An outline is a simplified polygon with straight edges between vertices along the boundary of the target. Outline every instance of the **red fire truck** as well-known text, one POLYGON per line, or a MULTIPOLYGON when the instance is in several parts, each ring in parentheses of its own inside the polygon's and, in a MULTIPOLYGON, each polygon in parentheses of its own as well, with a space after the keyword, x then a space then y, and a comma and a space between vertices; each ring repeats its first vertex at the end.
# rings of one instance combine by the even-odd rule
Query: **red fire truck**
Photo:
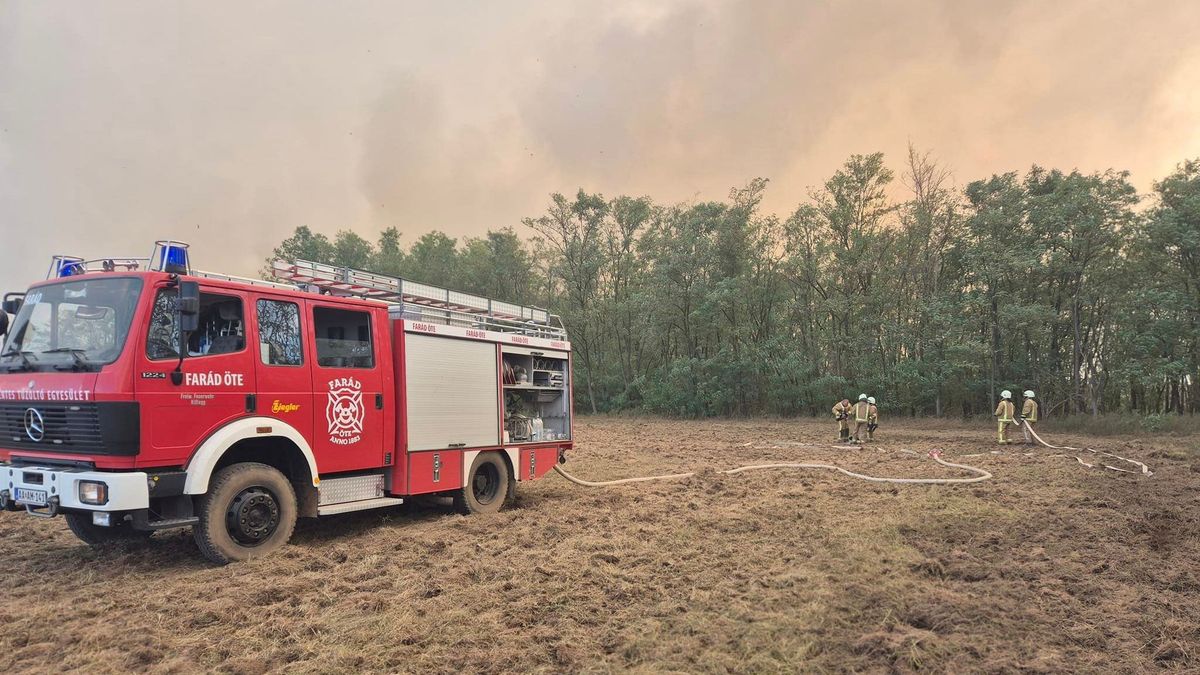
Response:
POLYGON ((0 355, 0 509, 48 518, 61 514, 77 537, 92 545, 142 537, 164 528, 191 527, 202 554, 221 564, 267 554, 288 542, 298 517, 315 517, 396 505, 412 495, 448 495, 462 514, 495 512, 512 499, 518 482, 541 478, 572 448, 572 352, 561 320, 545 311, 392 277, 300 260, 274 263, 275 282, 246 279, 191 270, 185 243, 157 242, 151 258, 86 260, 56 255, 46 281, 4 297, 0 333, 7 332, 0 355))

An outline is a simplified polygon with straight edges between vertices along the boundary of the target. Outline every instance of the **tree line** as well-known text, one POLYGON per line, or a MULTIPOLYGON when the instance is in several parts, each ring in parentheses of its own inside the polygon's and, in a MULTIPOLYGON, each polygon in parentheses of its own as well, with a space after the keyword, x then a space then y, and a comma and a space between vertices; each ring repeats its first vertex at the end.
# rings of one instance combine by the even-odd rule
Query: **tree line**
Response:
POLYGON ((544 213, 523 219, 525 238, 509 227, 459 241, 440 232, 427 233, 405 247, 396 228, 385 229, 374 243, 346 229, 332 239, 301 226, 275 249, 270 259, 302 258, 377 271, 510 301, 546 307, 562 316, 575 349, 576 406, 589 411, 641 410, 683 416, 820 413, 844 396, 870 391, 891 414, 973 415, 989 413, 1001 389, 1035 389, 1051 414, 1195 413, 1200 402, 1200 159, 1185 161, 1141 195, 1123 171, 1080 173, 1034 167, 953 186, 950 172, 928 155, 910 148, 898 178, 880 153, 853 156, 785 218, 759 208, 769 181, 759 178, 731 191, 726 200, 661 205, 649 197, 553 194, 544 213))

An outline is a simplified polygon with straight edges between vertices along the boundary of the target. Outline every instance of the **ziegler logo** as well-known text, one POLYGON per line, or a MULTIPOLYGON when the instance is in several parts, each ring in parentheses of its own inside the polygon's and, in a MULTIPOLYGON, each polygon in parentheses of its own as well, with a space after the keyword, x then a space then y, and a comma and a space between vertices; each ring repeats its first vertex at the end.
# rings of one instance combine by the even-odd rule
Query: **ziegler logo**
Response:
POLYGON ((326 415, 331 443, 339 445, 350 445, 358 442, 361 438, 365 410, 362 403, 361 383, 353 378, 347 377, 330 380, 326 415))
POLYGON ((290 413, 299 410, 300 406, 299 404, 291 403, 284 403, 278 400, 274 400, 271 409, 272 413, 290 413))

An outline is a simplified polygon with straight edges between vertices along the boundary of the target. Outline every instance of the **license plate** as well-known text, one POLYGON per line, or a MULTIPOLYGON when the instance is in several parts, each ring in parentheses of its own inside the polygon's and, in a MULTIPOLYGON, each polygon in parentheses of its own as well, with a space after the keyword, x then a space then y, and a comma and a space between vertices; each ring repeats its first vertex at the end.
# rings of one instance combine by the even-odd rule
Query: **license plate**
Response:
POLYGON ((36 490, 24 488, 15 488, 15 502, 37 506, 48 506, 47 492, 43 490, 36 490))

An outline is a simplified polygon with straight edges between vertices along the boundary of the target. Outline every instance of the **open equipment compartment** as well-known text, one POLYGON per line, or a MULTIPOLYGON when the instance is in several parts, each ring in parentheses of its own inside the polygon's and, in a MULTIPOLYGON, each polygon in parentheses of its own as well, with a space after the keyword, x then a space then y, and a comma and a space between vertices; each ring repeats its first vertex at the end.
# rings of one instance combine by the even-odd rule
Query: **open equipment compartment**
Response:
POLYGON ((570 374, 568 353, 554 350, 504 345, 501 349, 501 379, 504 396, 504 428, 508 443, 517 443, 570 440, 570 424, 571 404, 568 387, 570 374))

